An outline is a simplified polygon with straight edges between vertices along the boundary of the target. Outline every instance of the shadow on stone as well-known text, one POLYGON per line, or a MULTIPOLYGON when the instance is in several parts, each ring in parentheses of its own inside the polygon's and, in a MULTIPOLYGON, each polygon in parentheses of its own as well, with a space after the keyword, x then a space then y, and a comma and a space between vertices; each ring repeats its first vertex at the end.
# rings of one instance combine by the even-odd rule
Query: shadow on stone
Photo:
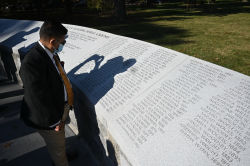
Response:
POLYGON ((1 122, 0 129, 1 133, 5 133, 0 136, 0 143, 1 143, 18 138, 29 134, 34 132, 35 130, 26 126, 19 118, 19 116, 21 101, 20 101, 6 105, 1 105, 0 107, 1 111, 0 112, 1 122), (12 120, 9 120, 10 119, 12 120))
POLYGON ((30 45, 24 48, 25 47, 23 47, 18 50, 19 54, 18 52, 19 55, 14 55, 13 53, 13 49, 11 49, 20 43, 27 40, 27 39, 23 38, 26 36, 36 32, 39 30, 39 27, 36 27, 29 31, 22 31, 18 32, 0 43, 0 45, 1 61, 3 62, 3 66, 7 76, 9 80, 15 82, 15 83, 18 82, 19 78, 18 79, 19 66, 15 63, 20 63, 20 61, 24 58, 24 54, 34 45, 32 44, 30 45))
POLYGON ((3 161, 6 162, 2 164, 5 166, 9 166, 26 165, 31 165, 42 166, 46 165, 49 166, 51 165, 49 157, 49 155, 45 146, 41 148, 40 148, 23 155, 19 157, 9 161, 7 160, 3 161))
MULTIPOLYGON (((42 144, 38 146, 41 148, 33 149, 32 151, 32 146, 27 148, 31 148, 29 152, 28 153, 18 154, 12 154, 13 156, 18 155, 13 160, 9 160, 5 158, 1 159, 0 162, 0 166, 4 165, 5 166, 10 166, 25 165, 30 166, 28 165, 43 166, 52 166, 52 162, 44 142, 43 144, 43 141, 38 143, 42 144)), ((98 166, 98 164, 96 163, 94 158, 90 152, 83 146, 79 146, 79 141, 77 136, 67 137, 66 140, 67 152, 73 149, 78 151, 78 156, 73 160, 69 162, 70 165, 75 166, 87 165, 88 166, 98 166)), ((24 148, 24 146, 20 147, 16 147, 20 149, 15 149, 16 152, 24 151, 20 148, 24 148)), ((35 139, 40 139, 40 136, 41 135, 37 135, 38 138, 35 139)), ((31 138, 29 139, 33 139, 35 138, 31 138)), ((34 143, 36 142, 31 142, 34 143)))
POLYGON ((94 105, 110 90, 113 86, 115 82, 114 77, 119 74, 125 72, 132 66, 136 63, 136 59, 129 59, 125 61, 123 57, 122 56, 118 56, 108 60, 107 62, 100 67, 100 65, 104 59, 104 57, 99 55, 95 54, 74 68, 68 73, 69 77, 76 79, 77 81, 81 83, 81 89, 84 93, 89 98, 90 102, 94 105), (77 71, 86 64, 91 61, 95 61, 95 65, 93 69, 88 73, 84 73, 76 74, 77 71))
POLYGON ((11 92, 0 93, 0 99, 11 97, 16 96, 23 95, 24 94, 24 90, 22 89, 17 89, 19 90, 9 91, 11 92))
POLYGON ((9 49, 6 47, 1 46, 0 48, 1 60, 3 63, 4 70, 7 76, 8 80, 13 81, 11 82, 16 83, 18 81, 17 78, 16 74, 17 70, 16 65, 13 58, 12 53, 13 53, 11 49, 9 49))
POLYGON ((85 140, 95 156, 99 161, 103 165, 114 166, 118 165, 118 163, 115 155, 114 144, 110 141, 105 142, 99 138, 100 130, 95 110, 95 105, 113 86, 115 82, 114 78, 117 74, 125 72, 125 71, 136 63, 136 59, 129 59, 123 62, 123 57, 119 56, 108 60, 106 63, 101 66, 100 65, 104 58, 105 57, 95 54, 88 59, 71 70, 68 74, 70 78, 77 80, 76 82, 81 84, 76 85, 73 81, 73 86, 75 97, 74 109, 78 127, 79 136, 85 140), (91 61, 94 61, 95 65, 92 70, 88 73, 84 73, 76 74, 79 69, 91 61), (106 143, 107 147, 108 155, 106 155, 105 147, 102 145, 106 143), (81 89, 77 88, 81 86, 81 89))

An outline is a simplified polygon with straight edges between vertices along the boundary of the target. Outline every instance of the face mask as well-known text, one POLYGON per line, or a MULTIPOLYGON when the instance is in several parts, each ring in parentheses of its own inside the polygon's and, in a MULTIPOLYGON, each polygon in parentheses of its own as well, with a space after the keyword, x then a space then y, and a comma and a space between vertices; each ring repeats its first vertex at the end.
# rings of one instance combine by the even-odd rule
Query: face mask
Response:
POLYGON ((54 54, 58 53, 62 51, 64 46, 63 44, 60 44, 57 50, 56 48, 54 51, 54 54))

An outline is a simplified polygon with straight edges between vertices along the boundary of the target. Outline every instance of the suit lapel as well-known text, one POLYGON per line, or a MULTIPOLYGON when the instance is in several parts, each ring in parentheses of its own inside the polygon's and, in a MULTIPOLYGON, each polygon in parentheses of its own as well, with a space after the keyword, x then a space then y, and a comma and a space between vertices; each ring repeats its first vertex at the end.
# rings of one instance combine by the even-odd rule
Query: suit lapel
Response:
POLYGON ((58 78, 62 81, 61 77, 58 72, 49 56, 46 52, 40 45, 41 44, 37 43, 36 48, 41 54, 43 58, 44 58, 47 63, 48 67, 55 73, 55 76, 56 74, 58 78))

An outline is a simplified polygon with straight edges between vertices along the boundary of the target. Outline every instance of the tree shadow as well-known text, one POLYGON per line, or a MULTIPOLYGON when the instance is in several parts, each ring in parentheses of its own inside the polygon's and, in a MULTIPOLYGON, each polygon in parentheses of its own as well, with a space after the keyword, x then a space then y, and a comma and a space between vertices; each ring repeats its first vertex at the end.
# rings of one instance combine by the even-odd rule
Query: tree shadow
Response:
POLYGON ((7 47, 4 47, 0 46, 0 48, 1 60, 3 64, 4 72, 6 73, 8 80, 13 81, 11 82, 17 83, 18 81, 16 73, 17 71, 16 65, 14 61, 14 59, 12 55, 13 51, 12 53, 12 47, 11 49, 7 47))
MULTIPOLYGON (((31 21, 28 21, 27 18, 23 18, 26 20, 18 20, 7 19, 3 19, 0 21, 1 22, 0 27, 0 28, 2 32, 1 31, 1 36, 4 36, 14 32, 22 31, 22 30, 27 28, 28 27, 33 26, 31 25, 35 23, 31 21)), ((18 40, 20 39, 15 39, 18 40)))
MULTIPOLYGON (((13 57, 13 52, 12 48, 19 44, 20 43, 26 41, 26 40, 24 37, 33 33, 37 32, 39 29, 39 27, 35 27, 37 28, 34 28, 29 31, 22 31, 18 32, 0 43, 0 45, 1 59, 3 63, 4 69, 9 80, 11 80, 14 82, 18 82, 18 78, 17 77, 18 73, 17 72, 18 69, 16 65, 15 60, 13 57)), ((19 51, 19 54, 21 60, 22 60, 24 56, 24 47, 23 47, 17 51, 19 51)), ((33 44, 32 44, 28 46, 25 51, 27 52, 27 49, 31 48, 33 44)))
POLYGON ((246 13, 250 13, 250 2, 234 1, 219 1, 213 4, 207 4, 199 5, 197 9, 198 10, 201 12, 197 13, 196 14, 196 15, 209 16, 226 16, 231 14, 246 13))
MULTIPOLYGON (((20 31, 8 38, 0 43, 0 45, 1 45, 11 48, 22 42, 28 40, 24 38, 26 36, 36 32, 41 28, 38 27, 36 27, 32 29, 26 32, 27 31, 20 31)), ((16 29, 15 31, 17 31, 16 29)))
POLYGON ((98 125, 100 122, 97 118, 95 110, 95 105, 113 86, 115 82, 114 78, 117 74, 125 72, 125 71, 136 63, 136 59, 129 59, 123 62, 123 57, 120 56, 109 59, 104 65, 100 66, 105 57, 95 54, 74 68, 68 73, 69 77, 76 80, 72 82, 74 91, 75 98, 74 103, 74 110, 79 132, 79 136, 85 140, 93 153, 102 165, 113 166, 118 165, 113 144, 109 141, 103 142, 100 138, 100 129, 98 125), (92 70, 88 73, 83 73, 77 74, 76 72, 81 69, 84 65, 94 60, 95 65, 92 70), (105 147, 102 145, 106 143, 107 147, 108 155, 106 155, 105 147), (95 93, 98 91, 100 93, 95 93))
POLYGON ((184 28, 181 28, 176 26, 168 25, 167 22, 183 20, 190 19, 194 19, 191 17, 202 16, 226 16, 230 14, 245 13, 249 13, 250 2, 245 3, 238 1, 219 1, 213 4, 197 4, 197 6, 190 10, 186 10, 186 5, 182 2, 174 1, 158 6, 150 8, 137 7, 128 9, 128 15, 126 20, 122 22, 118 22, 113 19, 112 16, 94 17, 87 21, 81 22, 77 16, 70 21, 69 23, 97 28, 98 29, 109 32, 150 42, 156 44, 164 46, 170 46, 189 43, 191 42, 184 39, 191 36, 190 32, 184 28))
POLYGON ((172 26, 159 25, 151 23, 144 22, 140 23, 137 22, 136 24, 125 24, 114 26, 109 26, 105 27, 105 30, 114 33, 124 36, 135 38, 141 40, 150 42, 159 45, 172 45, 170 46, 188 43, 190 43, 193 41, 186 41, 184 38, 192 36, 189 32, 189 31, 184 29, 172 26))
POLYGON ((165 45, 177 45, 189 43, 192 41, 185 40, 185 38, 192 36, 188 30, 176 26, 170 25, 160 23, 160 21, 176 21, 181 20, 192 19, 192 17, 185 17, 192 15, 187 12, 183 12, 185 9, 166 9, 154 10, 150 11, 142 9, 140 12, 129 13, 126 20, 122 22, 118 22, 114 20, 111 16, 105 17, 94 17, 89 21, 83 22, 79 22, 79 19, 77 18, 72 19, 69 23, 91 27, 101 30, 116 34, 141 40, 145 41, 164 46, 165 45))
POLYGON ((193 4, 193 7, 189 10, 188 11, 186 2, 176 1, 169 2, 159 6, 157 6, 150 8, 137 7, 133 7, 132 10, 140 10, 140 12, 137 12, 130 14, 130 18, 136 18, 140 20, 145 20, 145 19, 150 17, 171 16, 175 17, 178 16, 195 16, 200 15, 204 16, 206 15, 225 16, 231 14, 246 13, 250 13, 249 6, 250 8, 250 2, 235 1, 231 1, 221 0, 223 1, 218 1, 214 3, 209 4, 202 1, 196 1, 196 4, 193 4), (153 10, 149 12, 148 10, 153 10))
POLYGON ((19 54, 21 63, 27 53, 37 42, 34 42, 32 43, 26 47, 22 47, 18 49, 19 54))
MULTIPOLYGON (((232 1, 219 1, 210 4, 206 4, 198 0, 196 5, 190 10, 186 10, 186 3, 178 0, 173 0, 164 3, 161 5, 156 5, 150 8, 136 5, 128 6, 128 14, 127 19, 123 22, 118 22, 112 17, 111 13, 100 17, 97 13, 87 9, 81 9, 85 12, 72 11, 71 19, 66 19, 63 15, 59 9, 58 12, 47 11, 49 12, 45 14, 58 19, 65 23, 78 25, 87 26, 114 33, 135 38, 142 40, 149 38, 148 42, 149 41, 156 44, 171 45, 176 45, 186 43, 185 38, 189 35, 187 30, 172 26, 161 26, 152 24, 152 22, 157 21, 175 21, 179 20, 192 19, 192 16, 225 16, 230 14, 245 13, 249 13, 250 2, 232 1), (165 39, 162 39, 162 41, 157 43, 157 37, 161 37, 165 35, 165 39), (174 37, 170 35, 163 33, 167 31, 173 32, 171 33, 176 35, 174 37), (128 28, 129 34, 122 32, 127 29, 124 29, 121 28, 128 28), (140 28, 140 30, 133 30, 134 27, 140 28), (165 42, 164 40, 168 40, 168 37, 172 38, 165 42), (121 29, 117 29, 118 26, 121 29), (156 32, 153 35, 152 32, 156 32), (136 35, 139 33, 140 35, 136 35)), ((27 16, 34 20, 39 20, 43 19, 39 14, 35 13, 27 15, 28 14, 23 13, 23 19, 27 19, 27 16)), ((22 17, 20 14, 20 20, 22 17)))

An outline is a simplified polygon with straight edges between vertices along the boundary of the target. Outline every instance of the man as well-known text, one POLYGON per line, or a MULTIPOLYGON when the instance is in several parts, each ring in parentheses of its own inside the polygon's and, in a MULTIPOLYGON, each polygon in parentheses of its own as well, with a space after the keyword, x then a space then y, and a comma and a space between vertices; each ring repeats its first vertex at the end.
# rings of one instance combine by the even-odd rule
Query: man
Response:
POLYGON ((46 143, 49 153, 53 161, 56 166, 68 166, 68 162, 65 150, 65 132, 64 128, 66 119, 69 111, 73 105, 73 94, 71 85, 65 73, 58 57, 57 53, 61 51, 66 42, 65 40, 67 33, 67 29, 59 23, 54 21, 45 21, 41 27, 40 32, 40 39, 36 45, 29 51, 22 62, 20 74, 24 87, 24 97, 21 109, 21 117, 25 124, 38 130, 39 133, 43 138, 46 143))

